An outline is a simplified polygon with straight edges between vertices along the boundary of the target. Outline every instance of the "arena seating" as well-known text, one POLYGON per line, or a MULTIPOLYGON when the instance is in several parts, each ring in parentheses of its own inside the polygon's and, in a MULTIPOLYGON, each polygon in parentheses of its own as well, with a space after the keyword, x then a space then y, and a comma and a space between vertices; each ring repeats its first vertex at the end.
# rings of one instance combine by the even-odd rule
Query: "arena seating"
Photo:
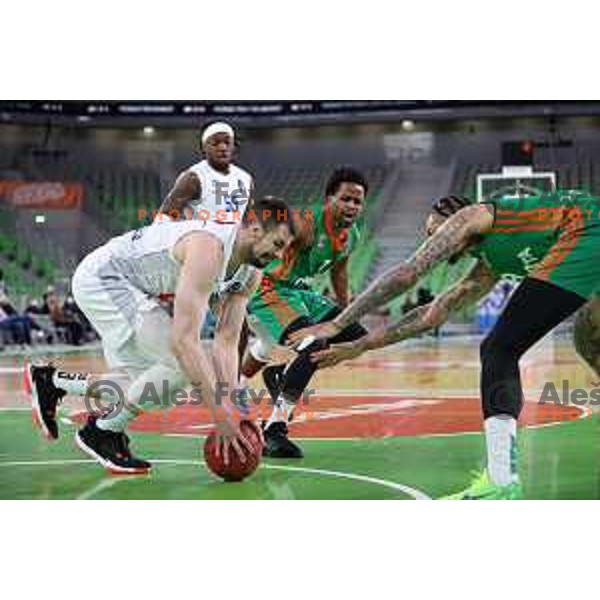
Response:
POLYGON ((45 290, 47 286, 53 284, 56 278, 56 270, 54 265, 50 260, 36 256, 32 253, 29 247, 24 245, 22 241, 6 232, 0 234, 0 268, 3 273, 4 282, 14 294, 25 294, 31 296, 40 296, 45 290))

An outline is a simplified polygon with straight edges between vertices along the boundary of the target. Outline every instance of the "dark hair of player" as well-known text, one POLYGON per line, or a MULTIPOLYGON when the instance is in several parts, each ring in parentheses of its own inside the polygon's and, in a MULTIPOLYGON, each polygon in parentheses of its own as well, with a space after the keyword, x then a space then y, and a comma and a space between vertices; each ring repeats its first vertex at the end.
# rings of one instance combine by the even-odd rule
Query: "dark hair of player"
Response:
POLYGON ((446 218, 451 216, 467 206, 471 205, 472 201, 466 197, 451 195, 435 200, 432 206, 432 211, 446 218))
POLYGON ((292 235, 296 237, 297 231, 297 226, 293 210, 288 203, 281 199, 273 197, 268 197, 258 201, 247 212, 244 219, 245 222, 250 222, 255 220, 261 224, 265 231, 269 231, 284 223, 287 225, 292 235))
POLYGON ((351 167, 342 167, 335 170, 330 177, 327 182, 325 190, 325 194, 327 197, 335 195, 343 183, 351 183, 362 186, 366 197, 368 193, 368 184, 366 179, 361 172, 351 167))

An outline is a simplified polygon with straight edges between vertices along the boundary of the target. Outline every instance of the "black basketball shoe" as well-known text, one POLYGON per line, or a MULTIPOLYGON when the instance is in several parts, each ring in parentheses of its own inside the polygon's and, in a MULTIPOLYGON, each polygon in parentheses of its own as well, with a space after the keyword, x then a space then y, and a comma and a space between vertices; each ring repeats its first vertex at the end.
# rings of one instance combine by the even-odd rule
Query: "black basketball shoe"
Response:
POLYGON ((102 465, 108 471, 113 474, 147 474, 152 468, 151 463, 134 457, 129 450, 129 438, 125 433, 102 430, 96 426, 96 417, 89 417, 86 425, 76 433, 75 438, 76 443, 83 451, 102 465))
POLYGON ((67 392, 56 387, 53 382, 53 376, 57 368, 51 365, 39 366, 30 365, 26 359, 24 366, 24 385, 26 393, 30 396, 32 407, 32 417, 35 424, 40 428, 47 439, 54 440, 58 438, 58 428, 56 419, 57 407, 67 392))
POLYGON ((274 422, 267 428, 263 432, 265 443, 263 450, 263 456, 268 458, 291 459, 299 459, 303 458, 303 453, 300 447, 293 442, 288 437, 289 433, 287 424, 284 422, 274 422))

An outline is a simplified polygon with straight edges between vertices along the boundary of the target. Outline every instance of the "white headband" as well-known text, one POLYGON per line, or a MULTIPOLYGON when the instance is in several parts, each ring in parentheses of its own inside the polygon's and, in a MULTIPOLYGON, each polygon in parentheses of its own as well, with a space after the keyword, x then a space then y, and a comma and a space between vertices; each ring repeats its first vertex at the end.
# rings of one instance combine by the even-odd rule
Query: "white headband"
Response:
POLYGON ((204 131, 202 135, 202 144, 204 145, 209 138, 214 135, 219 134, 226 134, 230 136, 234 139, 235 135, 233 128, 228 124, 224 122, 217 122, 208 126, 204 131))

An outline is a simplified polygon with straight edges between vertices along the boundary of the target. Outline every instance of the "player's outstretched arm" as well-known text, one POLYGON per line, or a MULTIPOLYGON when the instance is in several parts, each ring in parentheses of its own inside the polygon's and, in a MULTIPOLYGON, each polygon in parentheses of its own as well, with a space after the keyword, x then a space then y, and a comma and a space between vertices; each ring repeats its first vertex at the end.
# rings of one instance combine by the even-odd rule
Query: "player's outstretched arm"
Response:
POLYGON ((189 202, 200 197, 201 193, 201 185, 198 177, 192 171, 185 171, 178 176, 173 187, 166 196, 160 208, 161 212, 167 214, 174 212, 182 212, 189 202))
POLYGON ((365 352, 387 346, 416 336, 436 328, 445 323, 451 314, 464 308, 478 301, 490 292, 498 280, 481 261, 476 263, 468 274, 456 284, 438 297, 431 303, 416 308, 404 315, 398 320, 386 326, 374 330, 356 342, 349 344, 335 345, 328 349, 314 355, 321 368, 333 366, 343 361, 358 357, 365 352))
POLYGON ((224 442, 223 447, 225 462, 228 462, 229 445, 237 452, 241 460, 245 460, 242 444, 249 452, 253 452, 252 446, 241 434, 238 425, 226 410, 216 393, 216 379, 211 357, 204 351, 199 341, 199 331, 207 313, 210 296, 220 271, 223 259, 223 251, 221 243, 211 235, 199 231, 189 235, 178 243, 174 252, 175 258, 182 263, 180 275, 175 296, 172 342, 173 351, 183 370, 193 385, 201 390, 203 400, 208 407, 212 417, 220 431, 224 442))
POLYGON ((405 315, 398 321, 380 329, 375 330, 364 337, 364 350, 370 350, 390 345, 415 336, 438 327, 445 323, 452 314, 478 301, 484 297, 491 291, 498 281, 497 277, 493 275, 483 262, 478 261, 465 277, 430 303, 416 308, 405 315))
POLYGON ((419 279, 440 263, 456 255, 467 247, 472 237, 490 228, 493 223, 493 217, 487 205, 478 205, 465 208, 451 217, 405 262, 387 271, 364 292, 357 297, 348 308, 334 320, 339 331, 371 311, 383 305, 415 285, 419 279))
POLYGON ((334 336, 351 324, 360 320, 364 315, 385 304, 400 294, 414 286, 420 278, 440 263, 459 253, 467 247, 472 237, 491 228, 493 224, 493 214, 487 205, 476 205, 465 208, 448 219, 417 251, 410 259, 388 270, 352 302, 337 318, 332 321, 296 332, 290 336, 292 343, 296 343, 309 335, 328 338, 334 336))
POLYGON ((261 271, 249 265, 243 265, 235 274, 223 296, 219 320, 216 328, 213 346, 213 357, 218 382, 222 382, 226 391, 229 396, 238 385, 239 357, 238 349, 241 330, 246 314, 246 308, 249 298, 260 285, 261 271))

